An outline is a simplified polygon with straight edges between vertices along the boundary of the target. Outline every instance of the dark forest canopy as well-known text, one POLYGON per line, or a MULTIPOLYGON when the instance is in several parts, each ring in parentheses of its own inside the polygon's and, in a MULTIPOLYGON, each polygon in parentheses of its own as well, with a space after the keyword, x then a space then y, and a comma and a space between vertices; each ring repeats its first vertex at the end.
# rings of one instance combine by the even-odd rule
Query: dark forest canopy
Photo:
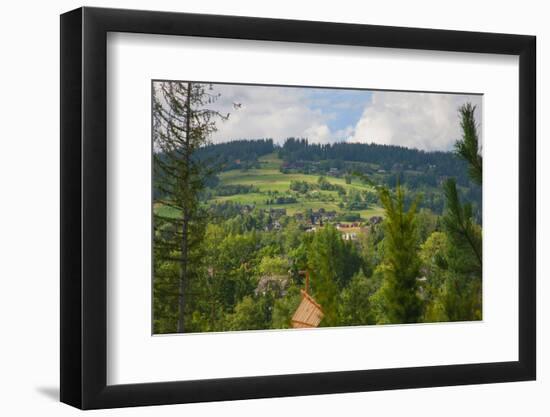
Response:
POLYGON ((357 162, 377 164, 380 169, 390 170, 395 169, 398 164, 404 169, 423 170, 432 169, 441 174, 463 177, 467 181, 466 163, 458 158, 453 152, 431 151, 426 151, 393 145, 339 142, 328 144, 309 143, 308 139, 290 137, 281 145, 275 144, 272 139, 243 139, 204 146, 199 150, 197 157, 201 159, 208 159, 213 158, 220 162, 227 164, 224 169, 231 169, 234 162, 247 163, 253 165, 259 157, 277 151, 279 155, 286 163, 325 161, 324 160, 357 162))
POLYGON ((288 138, 279 151, 279 155, 287 162, 306 161, 320 161, 324 160, 358 162, 372 164, 376 164, 378 168, 387 171, 417 171, 421 172, 432 171, 436 175, 452 176, 457 177, 458 182, 464 185, 468 183, 467 170, 467 164, 461 160, 452 152, 431 151, 431 152, 392 145, 338 142, 331 144, 319 144, 311 143, 306 139, 288 138))
POLYGON ((244 139, 215 144, 209 144, 201 148, 197 153, 196 157, 202 160, 220 164, 223 170, 250 168, 257 166, 259 157, 271 153, 275 151, 275 146, 272 139, 254 139, 250 140, 244 139))

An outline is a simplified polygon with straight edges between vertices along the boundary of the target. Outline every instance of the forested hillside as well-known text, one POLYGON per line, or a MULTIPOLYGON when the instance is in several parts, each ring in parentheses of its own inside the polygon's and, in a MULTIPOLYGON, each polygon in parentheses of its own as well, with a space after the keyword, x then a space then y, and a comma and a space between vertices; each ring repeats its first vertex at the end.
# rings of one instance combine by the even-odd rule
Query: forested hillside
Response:
MULTIPOLYGON (((441 185, 447 178, 454 178, 460 190, 473 205, 474 216, 481 220, 481 188, 468 177, 467 163, 452 152, 429 152, 397 146, 353 143, 317 144, 310 144, 307 139, 288 138, 281 146, 277 145, 270 139, 237 140, 225 143, 207 145, 199 149, 194 157, 217 168, 221 174, 215 175, 208 179, 208 184, 213 188, 220 185, 220 178, 228 171, 239 172, 240 184, 253 186, 253 177, 258 175, 256 170, 253 176, 252 170, 277 168, 283 174, 299 174, 347 179, 358 173, 367 176, 377 184, 395 187, 398 183, 410 191, 423 194, 423 198, 419 205, 441 215, 444 208, 444 197, 441 185), (267 159, 276 160, 281 163, 269 166, 261 163, 267 159), (252 184, 247 184, 246 172, 250 172, 252 184)), ((240 201, 255 202, 249 198, 240 201)), ((412 195, 406 195, 409 202, 412 195)), ((273 174, 266 171, 266 175, 273 174)))

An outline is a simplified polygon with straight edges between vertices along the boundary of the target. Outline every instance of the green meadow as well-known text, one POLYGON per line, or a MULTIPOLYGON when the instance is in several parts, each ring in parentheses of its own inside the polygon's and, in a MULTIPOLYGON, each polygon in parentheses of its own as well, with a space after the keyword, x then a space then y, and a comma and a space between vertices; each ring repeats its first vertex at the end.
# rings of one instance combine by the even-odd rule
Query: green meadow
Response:
MULTIPOLYGON (((336 191, 318 191, 305 196, 290 190, 291 181, 300 181, 315 184, 319 181, 319 176, 299 173, 283 173, 279 170, 283 162, 273 153, 259 158, 260 167, 246 170, 231 170, 219 174, 220 182, 219 188, 225 185, 244 185, 256 187, 258 192, 245 193, 228 196, 215 196, 209 201, 216 203, 230 201, 245 205, 253 205, 258 208, 286 208, 287 214, 292 215, 297 212, 303 212, 308 209, 317 210, 323 208, 327 211, 345 212, 339 205, 341 198, 336 191), (266 203, 270 198, 270 193, 290 194, 297 199, 297 203, 275 204, 266 203)), ((372 187, 361 183, 355 178, 351 184, 347 184, 344 178, 325 176, 326 180, 332 184, 342 186, 347 192, 353 189, 363 191, 367 190, 374 191, 372 187)), ((373 206, 368 209, 353 211, 358 213, 364 218, 383 214, 383 210, 377 206, 373 206)))

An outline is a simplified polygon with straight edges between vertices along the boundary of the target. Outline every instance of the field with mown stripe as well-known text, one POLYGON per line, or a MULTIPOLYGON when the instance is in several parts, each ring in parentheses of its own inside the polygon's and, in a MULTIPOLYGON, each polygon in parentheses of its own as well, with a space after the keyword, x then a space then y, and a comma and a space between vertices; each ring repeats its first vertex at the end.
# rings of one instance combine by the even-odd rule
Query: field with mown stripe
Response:
MULTIPOLYGON (((224 172, 219 175, 220 181, 219 187, 226 185, 244 185, 256 187, 257 192, 245 193, 228 196, 215 196, 210 201, 214 203, 232 201, 241 204, 253 205, 259 208, 285 208, 289 215, 309 209, 316 210, 323 208, 327 211, 345 212, 337 204, 342 200, 336 191, 317 191, 306 196, 294 192, 291 194, 299 200, 295 203, 280 204, 268 203, 271 198, 270 193, 276 192, 280 194, 291 193, 290 186, 292 181, 301 181, 316 185, 320 176, 297 173, 283 173, 279 170, 283 162, 274 153, 259 158, 260 168, 244 170, 233 170, 224 172)), ((369 190, 374 191, 371 186, 360 183, 357 179, 353 179, 351 184, 347 184, 344 178, 326 176, 325 178, 329 183, 343 187, 347 192, 352 189, 363 191, 369 190)), ((383 209, 375 206, 365 210, 353 210, 364 218, 383 214, 383 209)))
MULTIPOLYGON (((316 211, 322 209, 339 213, 347 213, 338 204, 343 200, 337 191, 325 190, 316 190, 307 194, 301 194, 290 190, 291 182, 296 181, 306 182, 313 185, 318 183, 320 176, 300 173, 284 173, 280 171, 282 160, 274 153, 259 158, 260 168, 244 170, 232 170, 219 173, 220 182, 217 188, 223 188, 224 185, 243 185, 255 187, 254 192, 236 194, 227 196, 214 195, 208 200, 209 204, 221 203, 230 201, 243 205, 248 205, 263 209, 276 208, 285 208, 289 216, 299 212, 304 212, 309 209, 316 211), (274 196, 284 196, 289 194, 298 201, 290 203, 278 204, 273 202, 274 196)), ((353 179, 351 184, 347 184, 344 178, 325 176, 326 182, 343 187, 347 194, 350 190, 367 191, 374 191, 370 185, 360 183, 358 179, 353 179)), ((178 217, 178 210, 158 202, 156 202, 154 209, 157 214, 168 217, 178 217)), ((364 220, 372 216, 383 216, 383 210, 377 206, 371 206, 370 208, 361 210, 353 210, 352 212, 360 215, 364 220)))

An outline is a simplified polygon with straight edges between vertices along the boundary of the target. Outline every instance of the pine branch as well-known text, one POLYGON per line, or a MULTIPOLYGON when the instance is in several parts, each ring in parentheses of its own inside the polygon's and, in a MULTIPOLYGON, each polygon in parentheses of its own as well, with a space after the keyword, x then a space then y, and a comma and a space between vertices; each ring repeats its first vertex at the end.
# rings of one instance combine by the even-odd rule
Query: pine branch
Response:
POLYGON ((482 268, 482 255, 472 231, 472 225, 470 217, 466 215, 470 210, 464 208, 468 206, 461 205, 456 186, 456 182, 454 179, 450 179, 445 182, 444 190, 448 206, 447 209, 447 213, 443 220, 446 227, 450 232, 463 238, 471 249, 476 258, 480 269, 482 268))
POLYGON ((482 183, 482 158, 480 154, 480 146, 477 132, 477 128, 474 115, 476 107, 470 103, 466 103, 458 109, 461 117, 462 139, 457 141, 455 144, 455 151, 459 157, 460 157, 469 163, 469 169, 468 171, 471 178, 476 184, 481 185, 482 183))

